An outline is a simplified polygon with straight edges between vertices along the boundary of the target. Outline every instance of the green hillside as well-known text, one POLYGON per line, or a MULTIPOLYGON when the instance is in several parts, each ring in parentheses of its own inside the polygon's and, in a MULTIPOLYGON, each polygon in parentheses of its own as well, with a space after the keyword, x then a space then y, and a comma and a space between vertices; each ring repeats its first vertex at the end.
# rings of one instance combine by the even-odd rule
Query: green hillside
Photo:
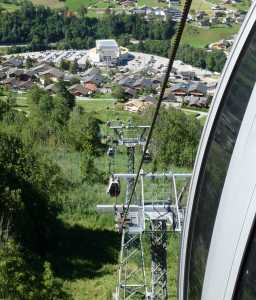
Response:
POLYGON ((236 24, 232 26, 227 26, 223 25, 217 26, 210 29, 206 28, 202 28, 189 25, 186 26, 183 37, 182 38, 182 43, 184 44, 188 44, 194 47, 199 48, 203 48, 209 44, 220 40, 228 38, 235 34, 239 31, 240 25, 236 24))

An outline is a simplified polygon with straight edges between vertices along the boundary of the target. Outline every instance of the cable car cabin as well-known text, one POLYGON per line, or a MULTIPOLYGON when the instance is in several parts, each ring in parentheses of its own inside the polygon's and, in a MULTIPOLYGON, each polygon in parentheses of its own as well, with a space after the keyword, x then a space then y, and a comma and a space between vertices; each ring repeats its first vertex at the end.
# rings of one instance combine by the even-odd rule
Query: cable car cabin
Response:
POLYGON ((113 157, 115 153, 115 152, 114 148, 110 147, 109 147, 107 151, 107 155, 110 157, 113 157))
POLYGON ((111 177, 109 183, 109 185, 107 189, 107 193, 112 197, 118 197, 120 194, 120 182, 119 178, 115 177, 116 178, 111 177))
POLYGON ((147 150, 144 156, 144 162, 147 163, 151 162, 152 160, 152 158, 150 152, 147 150))

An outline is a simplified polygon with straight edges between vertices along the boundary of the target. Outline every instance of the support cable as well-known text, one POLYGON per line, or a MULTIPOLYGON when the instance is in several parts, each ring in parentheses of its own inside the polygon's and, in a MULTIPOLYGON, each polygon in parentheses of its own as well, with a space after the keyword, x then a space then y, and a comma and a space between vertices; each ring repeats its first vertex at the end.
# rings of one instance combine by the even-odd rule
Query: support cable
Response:
POLYGON ((122 222, 122 227, 124 226, 125 220, 128 214, 130 205, 132 201, 136 188, 139 178, 140 174, 143 164, 145 155, 148 149, 149 144, 152 137, 152 135, 155 125, 160 109, 161 105, 167 86, 169 78, 178 49, 186 23, 189 11, 191 6, 192 0, 186 0, 184 6, 181 19, 173 45, 169 60, 167 69, 162 87, 159 98, 150 128, 149 132, 143 152, 142 156, 133 186, 130 195, 127 205, 124 210, 124 214, 122 222))

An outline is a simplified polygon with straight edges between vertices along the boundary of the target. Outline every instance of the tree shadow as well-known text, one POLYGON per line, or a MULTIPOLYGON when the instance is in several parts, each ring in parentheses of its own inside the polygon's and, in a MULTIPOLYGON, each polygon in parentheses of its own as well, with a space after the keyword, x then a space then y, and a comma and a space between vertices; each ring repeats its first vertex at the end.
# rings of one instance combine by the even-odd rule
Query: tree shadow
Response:
POLYGON ((104 272, 100 269, 106 264, 118 264, 118 256, 120 248, 120 235, 115 232, 107 230, 92 230, 79 225, 67 225, 63 223, 59 223, 52 246, 51 253, 49 259, 57 276, 66 279, 74 279, 86 277, 91 278, 104 275, 104 272))

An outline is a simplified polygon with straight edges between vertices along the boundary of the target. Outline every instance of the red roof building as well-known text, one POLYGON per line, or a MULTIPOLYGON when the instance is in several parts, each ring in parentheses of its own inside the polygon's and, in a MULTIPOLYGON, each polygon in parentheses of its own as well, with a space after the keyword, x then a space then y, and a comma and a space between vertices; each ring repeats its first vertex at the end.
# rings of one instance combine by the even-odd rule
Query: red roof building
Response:
POLYGON ((85 90, 86 88, 89 92, 94 93, 97 91, 97 85, 93 83, 86 83, 84 84, 85 90))

